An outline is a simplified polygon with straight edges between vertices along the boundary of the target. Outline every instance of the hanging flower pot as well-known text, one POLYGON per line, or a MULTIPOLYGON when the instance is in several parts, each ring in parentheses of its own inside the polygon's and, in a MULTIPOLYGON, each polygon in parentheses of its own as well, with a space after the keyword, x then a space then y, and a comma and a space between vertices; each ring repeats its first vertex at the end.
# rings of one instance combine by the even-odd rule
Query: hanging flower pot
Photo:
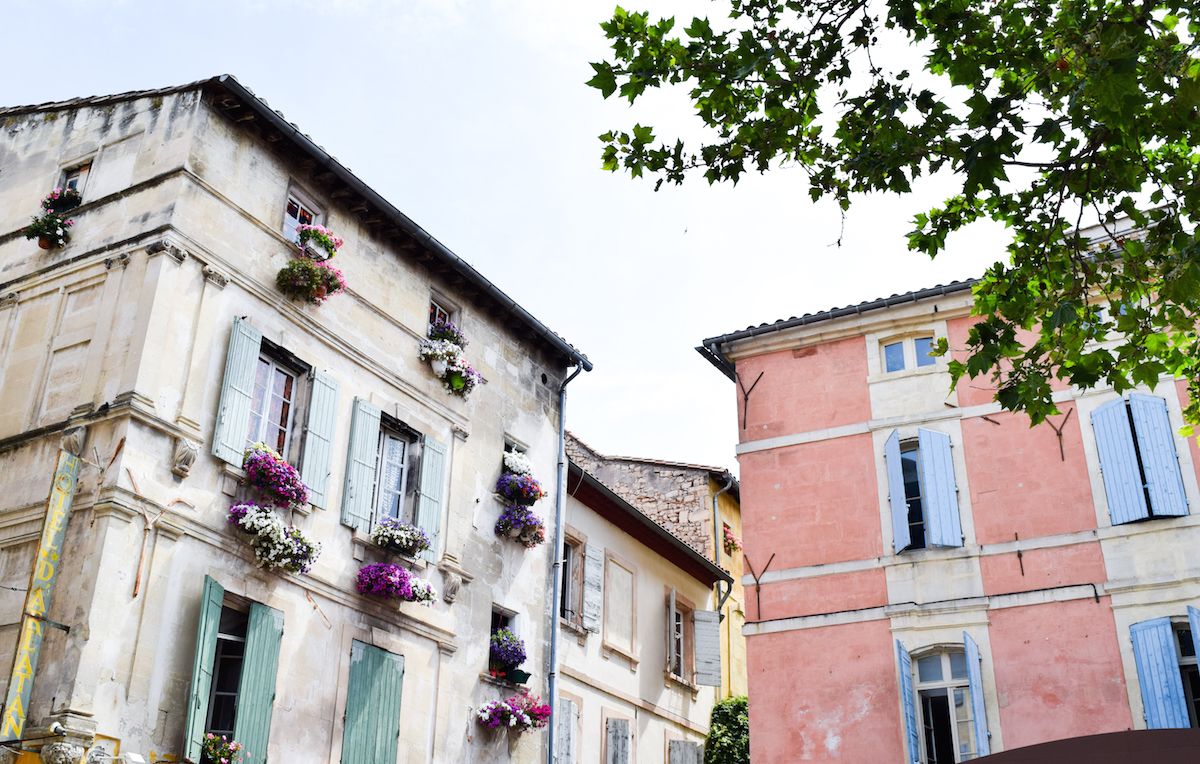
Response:
POLYGON ((73 220, 67 219, 62 214, 54 212, 45 212, 44 214, 34 217, 29 225, 22 231, 25 238, 31 240, 37 240, 39 247, 43 249, 52 249, 64 246, 69 240, 69 230, 73 224, 73 220))
POLYGON ((430 541, 427 534, 421 528, 401 522, 395 518, 385 517, 376 525, 371 534, 373 542, 387 550, 411 557, 418 555, 430 546, 430 541))
POLYGON ((477 386, 487 382, 480 373, 470 366, 460 345, 444 339, 430 339, 421 341, 419 351, 419 358, 430 363, 431 369, 436 377, 440 379, 448 392, 464 398, 477 386))
POLYGON ((432 372, 437 378, 442 378, 446 375, 448 367, 448 363, 446 360, 439 358, 433 358, 430 363, 432 372))
POLYGON ((39 248, 47 251, 53 247, 53 242, 50 236, 46 235, 39 235, 37 241, 39 248))

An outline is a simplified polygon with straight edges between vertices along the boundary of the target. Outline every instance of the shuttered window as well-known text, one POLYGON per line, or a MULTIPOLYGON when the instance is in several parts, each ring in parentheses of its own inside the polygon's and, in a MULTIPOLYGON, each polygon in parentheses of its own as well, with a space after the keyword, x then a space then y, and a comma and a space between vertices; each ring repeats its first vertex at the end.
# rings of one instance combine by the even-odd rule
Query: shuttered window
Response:
POLYGON ((381 416, 380 408, 364 398, 356 398, 353 409, 342 502, 341 522, 349 526, 367 533, 370 529, 381 416))
POLYGON ((1133 393, 1128 400, 1112 401, 1097 408, 1091 416, 1111 520, 1114 525, 1163 516, 1182 516, 1189 513, 1176 449, 1174 430, 1169 418, 1166 401, 1160 397, 1133 393))
POLYGON ((447 449, 446 445, 426 436, 424 440, 421 461, 420 492, 417 502, 415 524, 425 531, 430 540, 430 545, 422 554, 424 558, 432 562, 437 560, 445 492, 445 481, 447 449))
POLYGON ((668 744, 668 764, 703 764, 703 747, 700 743, 678 740, 670 740, 668 744))
POLYGON ((991 752, 983 691, 980 652, 974 640, 964 631, 962 649, 941 650, 920 655, 915 663, 900 641, 896 640, 902 712, 904 718, 907 762, 961 762, 975 759, 991 752))
POLYGON ((559 697, 555 714, 556 747, 555 752, 555 764, 573 764, 577 761, 575 735, 578 711, 575 701, 565 698, 559 697))
POLYGON ((982 683, 981 655, 977 643, 965 631, 963 635, 972 715, 975 725, 975 751, 977 756, 986 756, 990 754, 990 734, 988 728, 982 683))
POLYGON ((262 334, 243 318, 239 317, 234 320, 230 336, 214 435, 212 448, 214 456, 230 464, 240 467, 245 449, 262 339, 262 334))
POLYGON ((403 657, 355 640, 352 643, 349 682, 344 721, 343 743, 341 764, 395 764, 397 759, 404 661, 403 657))
POLYGON ((587 545, 584 550, 583 602, 582 625, 588 631, 594 633, 600 631, 602 615, 604 558, 604 551, 602 547, 587 545))
POLYGON ((631 741, 630 737, 631 729, 630 720, 621 718, 607 718, 605 722, 605 764, 629 764, 631 760, 631 741))
POLYGON ((1174 631, 1169 618, 1160 618, 1134 624, 1131 628, 1131 639, 1143 705, 1144 717, 1148 729, 1186 728, 1190 725, 1185 693, 1178 666, 1174 631))
POLYGON ((238 699, 234 738, 243 744, 247 760, 262 763, 267 761, 267 751, 278 670, 279 653, 283 630, 283 613, 255 602, 251 605, 246 633, 246 640, 238 693, 238 699))
POLYGON ((200 603, 194 652, 192 677, 190 685, 185 724, 184 757, 199 761, 207 722, 217 644, 218 632, 224 597, 224 588, 211 577, 206 576, 200 603))
POLYGON ((914 696, 912 663, 910 654, 900 641, 896 640, 901 708, 905 726, 905 738, 907 745, 907 761, 911 764, 920 764, 920 748, 918 723, 914 696))
POLYGON ((695 660, 695 681, 696 685, 718 687, 722 686, 722 675, 720 645, 720 620, 718 611, 695 610, 692 614, 694 630, 695 660))
POLYGON ((326 372, 315 372, 312 379, 312 391, 304 440, 304 451, 301 469, 301 477, 309 492, 309 501, 319 508, 328 508, 330 482, 331 447, 337 421, 338 382, 326 372))
POLYGON ((960 547, 963 543, 950 436, 937 431, 920 429, 916 440, 901 441, 898 431, 893 431, 885 441, 884 456, 888 490, 888 498, 892 516, 894 549, 898 553, 908 549, 932 547, 960 547))

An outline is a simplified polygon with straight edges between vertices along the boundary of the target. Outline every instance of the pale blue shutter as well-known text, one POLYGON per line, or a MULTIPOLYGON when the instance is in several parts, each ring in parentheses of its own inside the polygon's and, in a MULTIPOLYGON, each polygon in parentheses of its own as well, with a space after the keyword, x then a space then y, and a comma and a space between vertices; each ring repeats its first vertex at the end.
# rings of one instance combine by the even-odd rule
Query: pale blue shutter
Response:
POLYGON ((899 688, 905 727, 909 764, 920 764, 920 753, 918 733, 918 723, 916 712, 913 684, 913 675, 911 657, 900 641, 896 639, 896 646, 900 677, 899 688))
POLYGON ((927 531, 927 542, 929 546, 949 547, 962 547, 963 540, 958 506, 956 481, 949 434, 922 429, 919 432, 919 447, 921 471, 921 491, 927 531))
POLYGON ((1189 728, 1189 718, 1180 671, 1178 665, 1173 628, 1169 618, 1160 618, 1134 624, 1131 628, 1131 635, 1147 729, 1189 728))
POLYGON ((1188 605, 1187 609, 1189 622, 1195 655, 1200 656, 1200 610, 1194 607, 1188 605))
POLYGON ((697 610, 692 613, 694 634, 695 672, 695 683, 700 686, 720 687, 722 683, 720 620, 718 611, 697 610))
POLYGON ((981 656, 977 643, 964 631, 963 636, 972 708, 972 715, 975 721, 976 753, 979 757, 990 755, 990 734, 988 728, 982 683, 981 666, 981 656))
POLYGON ((230 337, 212 448, 214 456, 232 465, 241 466, 246 448, 252 396, 263 335, 245 319, 238 316, 234 321, 230 337))
POLYGON ((187 703, 185 726, 184 757, 199 762, 205 732, 216 651, 217 636, 224 596, 224 588, 209 576, 205 576, 203 593, 200 605, 192 676, 187 703))
POLYGON ((1169 419, 1166 401, 1160 397, 1133 393, 1129 400, 1129 405, 1153 514, 1157 516, 1183 516, 1188 514, 1188 507, 1176 451, 1174 431, 1169 419))
POLYGON ((426 436, 423 444, 421 463, 420 488, 416 511, 415 524, 425 531, 430 540, 430 545, 421 555, 431 562, 436 561, 439 544, 442 508, 444 501, 444 484, 447 449, 445 445, 426 436))
POLYGON ((365 532, 370 530, 372 518, 372 502, 380 431, 381 409, 365 399, 356 398, 354 403, 342 501, 341 523, 365 532))
POLYGON ((1096 408, 1091 415, 1101 470, 1108 502, 1111 520, 1114 525, 1147 518, 1149 515, 1125 400, 1116 400, 1096 408))
POLYGON ((312 381, 312 391, 306 428, 301 476, 309 492, 309 502, 323 509, 328 508, 328 494, 330 482, 331 445, 336 425, 337 404, 339 387, 337 381, 326 372, 315 372, 312 381))
POLYGON ((404 658, 400 656, 355 640, 352 644, 350 673, 344 720, 343 745, 341 764, 395 764, 397 759, 404 658))
POLYGON ((234 738, 243 744, 249 762, 264 764, 267 760, 267 750, 275 693, 280 647, 283 629, 283 613, 255 602, 250 609, 244 655, 239 683, 234 738))
POLYGON ((885 443, 884 452, 893 527, 894 549, 898 554, 912 544, 908 518, 908 505, 905 491, 898 431, 893 431, 885 443))

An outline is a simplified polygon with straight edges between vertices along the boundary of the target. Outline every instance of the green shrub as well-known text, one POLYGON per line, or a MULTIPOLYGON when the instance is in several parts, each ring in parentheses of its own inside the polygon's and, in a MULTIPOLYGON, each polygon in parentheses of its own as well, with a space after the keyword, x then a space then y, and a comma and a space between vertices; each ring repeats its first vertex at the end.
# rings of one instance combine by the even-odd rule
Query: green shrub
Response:
POLYGON ((720 701, 714 707, 711 715, 710 730, 705 747, 704 764, 749 764, 750 760, 748 705, 747 696, 737 696, 720 701))

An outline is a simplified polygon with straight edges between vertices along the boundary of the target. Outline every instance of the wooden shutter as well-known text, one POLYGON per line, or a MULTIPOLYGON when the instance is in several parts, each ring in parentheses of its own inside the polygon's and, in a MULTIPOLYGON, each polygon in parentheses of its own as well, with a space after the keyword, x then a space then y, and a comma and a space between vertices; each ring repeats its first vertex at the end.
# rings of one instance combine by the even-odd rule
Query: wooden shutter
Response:
POLYGON ((213 455, 230 464, 241 467, 246 447, 252 396, 261 347, 262 334, 245 319, 238 316, 234 321, 230 336, 212 449, 213 455))
POLYGON ((920 429, 918 434, 921 475, 922 500, 926 523, 928 545, 942 547, 961 547, 963 542, 958 506, 956 481, 949 435, 932 430, 920 429))
POLYGON ((400 711, 404 665, 403 657, 355 640, 352 644, 350 673, 344 720, 343 747, 341 764, 392 764, 397 761, 400 711))
POLYGON ((328 499, 332 441, 336 426, 338 383, 332 376, 324 372, 315 372, 312 379, 312 389, 305 434, 301 477, 309 492, 310 503, 323 509, 328 508, 328 499))
POLYGON ((630 764, 630 724, 628 719, 608 718, 606 722, 606 753, 605 764, 630 764))
POLYGON ((981 664, 981 656, 977 643, 964 631, 963 636, 973 717, 975 721, 976 755, 982 757, 990 754, 990 734, 988 728, 982 683, 981 664))
POLYGON ((678 740, 671 740, 668 744, 668 764, 703 764, 703 748, 701 744, 695 742, 678 740))
POLYGON ((244 745, 248 761, 263 764, 267 761, 267 749, 276 684, 280 645, 284 620, 282 612, 254 602, 250 609, 244 655, 238 691, 234 738, 244 745))
POLYGON ((910 546, 912 542, 908 519, 908 506, 904 484, 899 438, 898 431, 893 431, 885 443, 884 452, 888 483, 889 499, 892 514, 894 549, 898 553, 910 546))
POLYGON ((372 515, 372 502, 378 453, 381 413, 380 408, 362 398, 355 398, 347 459, 345 483, 342 499, 341 523, 363 531, 370 531, 372 515))
POLYGON ((694 633, 695 657, 695 685, 720 687, 722 683, 720 627, 720 620, 718 611, 695 610, 692 614, 694 633))
POLYGON ((1188 605, 1187 609, 1190 628, 1193 642, 1194 652, 1197 656, 1200 656, 1200 610, 1188 605))
POLYGON ((573 701, 560 697, 557 702, 557 708, 555 712, 556 735, 555 764, 573 764, 576 760, 574 753, 574 737, 576 717, 576 707, 573 701))
POLYGON ((1136 521, 1149 516, 1125 400, 1116 400, 1099 407, 1092 412, 1091 417, 1111 520, 1114 525, 1136 521))
POLYGON ((584 570, 582 616, 582 625, 588 632, 598 632, 601 624, 603 573, 604 566, 603 549, 588 545, 584 550, 584 570))
POLYGON ((905 725, 909 764, 920 764, 920 752, 918 732, 918 722, 916 713, 912 674, 912 664, 910 655, 901 642, 896 640, 899 671, 899 684, 901 704, 905 725))
POLYGON ((217 636, 224 596, 224 588, 209 576, 205 576, 197 628, 192 677, 189 692, 185 724, 184 757, 199 762, 206 724, 216 650, 217 636))
POLYGON ((1182 680, 1178 665, 1173 629, 1169 618, 1160 618, 1134 624, 1130 629, 1147 729, 1189 728, 1189 718, 1182 680))
POLYGON ((1189 513, 1176 450, 1174 431, 1169 419, 1166 401, 1160 397, 1133 393, 1128 400, 1152 512, 1157 516, 1184 516, 1189 513))
POLYGON ((668 594, 666 621, 666 671, 670 674, 675 674, 675 668, 677 661, 675 630, 677 607, 676 602, 677 592, 674 588, 668 594))
POLYGON ((417 502, 415 524, 425 531, 430 540, 430 546, 421 554, 425 559, 432 562, 436 561, 444 496, 445 469, 447 448, 444 444, 427 437, 423 444, 421 460, 420 491, 417 502))

